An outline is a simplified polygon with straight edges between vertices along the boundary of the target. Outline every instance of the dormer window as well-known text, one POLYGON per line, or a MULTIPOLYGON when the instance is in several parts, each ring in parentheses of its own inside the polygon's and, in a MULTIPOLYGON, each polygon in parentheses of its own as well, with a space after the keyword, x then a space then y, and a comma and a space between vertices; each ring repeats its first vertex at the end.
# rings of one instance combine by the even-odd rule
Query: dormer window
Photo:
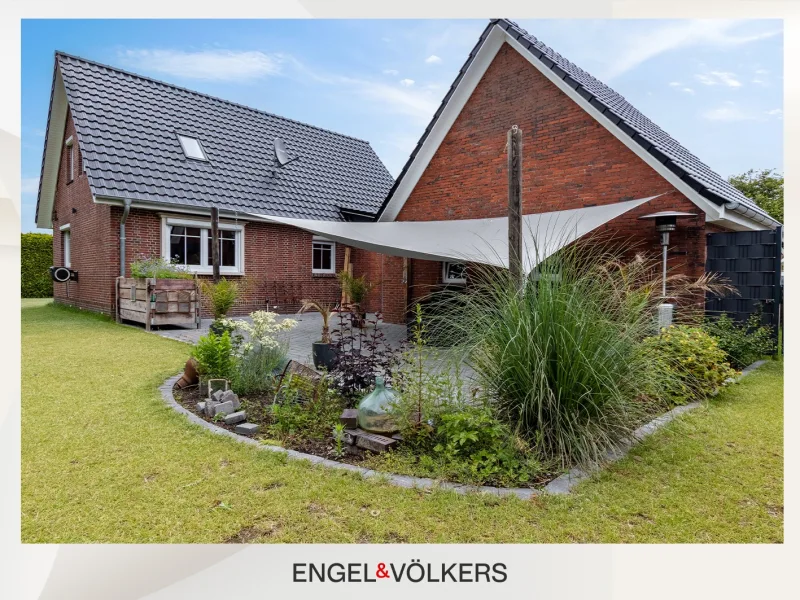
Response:
POLYGON ((191 137, 181 135, 177 135, 186 157, 192 159, 197 160, 208 161, 207 157, 198 139, 191 137))

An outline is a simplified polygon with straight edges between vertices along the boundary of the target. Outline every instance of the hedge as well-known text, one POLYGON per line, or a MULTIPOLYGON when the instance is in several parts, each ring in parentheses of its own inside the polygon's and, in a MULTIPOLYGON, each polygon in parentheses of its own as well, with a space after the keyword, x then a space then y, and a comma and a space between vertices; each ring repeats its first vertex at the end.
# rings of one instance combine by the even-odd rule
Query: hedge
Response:
POLYGON ((53 284, 49 272, 49 267, 53 265, 53 239, 51 234, 33 233, 22 233, 21 238, 21 298, 45 298, 53 296, 53 284))

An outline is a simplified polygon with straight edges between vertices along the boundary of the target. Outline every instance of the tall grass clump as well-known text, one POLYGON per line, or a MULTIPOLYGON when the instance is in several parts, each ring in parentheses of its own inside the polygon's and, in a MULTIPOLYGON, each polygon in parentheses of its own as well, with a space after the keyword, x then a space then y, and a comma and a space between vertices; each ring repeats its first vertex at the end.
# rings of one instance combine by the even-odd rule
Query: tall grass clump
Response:
MULTIPOLYGON (((670 385, 648 353, 642 352, 642 341, 657 332, 655 317, 659 297, 658 262, 638 256, 625 261, 625 249, 596 239, 577 242, 542 260, 535 259, 536 268, 520 282, 514 280, 507 269, 475 265, 468 291, 434 300, 432 327, 440 340, 448 336, 464 353, 485 395, 501 418, 545 460, 560 467, 600 462, 608 451, 618 446, 653 411, 665 385, 670 385)), ((708 289, 712 282, 683 282, 680 277, 672 277, 672 288, 689 295, 708 289)))

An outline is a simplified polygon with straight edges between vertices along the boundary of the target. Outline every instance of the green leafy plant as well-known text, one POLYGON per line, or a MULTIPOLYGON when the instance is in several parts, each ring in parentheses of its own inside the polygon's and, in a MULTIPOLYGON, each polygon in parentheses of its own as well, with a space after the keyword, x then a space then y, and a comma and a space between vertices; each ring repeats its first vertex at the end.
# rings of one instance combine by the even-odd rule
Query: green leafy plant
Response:
POLYGON ((746 196, 754 201, 772 217, 782 223, 784 219, 784 176, 773 169, 765 169, 758 171, 751 169, 742 174, 730 177, 728 181, 746 196))
POLYGON ((240 294, 240 287, 238 283, 223 278, 215 284, 213 281, 201 281, 201 290, 207 307, 213 315, 215 319, 220 319, 224 318, 234 305, 240 294))
POLYGON ((715 393, 730 378, 735 376, 736 372, 731 368, 724 351, 718 345, 716 339, 707 333, 703 328, 684 325, 673 325, 662 330, 659 335, 650 337, 644 340, 645 357, 658 363, 661 369, 669 375, 674 375, 669 386, 664 388, 666 400, 673 404, 683 404, 689 400, 706 398, 715 393))
POLYGON ((281 344, 274 346, 256 346, 242 353, 237 360, 236 367, 231 380, 231 387, 240 394, 265 394, 273 390, 275 377, 286 364, 288 351, 288 344, 281 344))
POLYGON ((193 275, 177 264, 161 257, 143 257, 130 263, 131 276, 135 278, 178 279, 192 279, 193 275))
POLYGON ((53 282, 49 273, 49 267, 54 265, 53 256, 53 236, 49 234, 37 233, 22 233, 21 238, 21 298, 48 298, 53 296, 53 282))
POLYGON ((219 336, 211 333, 201 337, 193 348, 191 354, 197 361, 199 374, 208 379, 231 379, 235 373, 236 365, 230 334, 226 332, 219 336))
POLYGON ((344 425, 341 423, 336 423, 332 429, 332 433, 335 443, 335 454, 337 458, 342 457, 344 453, 343 448, 343 444, 345 435, 344 430, 344 425))
POLYGON ((291 374, 276 393, 274 402, 271 406, 272 417, 271 434, 280 439, 301 435, 305 440, 326 440, 338 421, 345 403, 332 387, 329 378, 323 376, 316 384, 301 376, 291 374))
POLYGON ((346 271, 340 271, 337 275, 342 289, 350 298, 351 302, 355 305, 360 305, 365 300, 367 296, 377 284, 368 282, 365 275, 357 277, 346 271))
POLYGON ((770 326, 761 324, 761 313, 757 312, 750 315, 745 323, 738 323, 724 313, 716 318, 706 320, 703 325, 704 329, 717 340, 719 346, 725 353, 732 366, 737 369, 741 369, 766 356, 775 353, 775 337, 770 326))
POLYGON ((482 482, 493 482, 505 484, 510 482, 523 483, 529 481, 531 472, 541 470, 538 464, 529 453, 523 453, 519 447, 515 447, 512 435, 508 428, 491 414, 491 410, 487 407, 471 406, 441 415, 439 424, 436 429, 437 444, 434 448, 434 453, 443 455, 457 470, 468 470, 472 479, 482 482))

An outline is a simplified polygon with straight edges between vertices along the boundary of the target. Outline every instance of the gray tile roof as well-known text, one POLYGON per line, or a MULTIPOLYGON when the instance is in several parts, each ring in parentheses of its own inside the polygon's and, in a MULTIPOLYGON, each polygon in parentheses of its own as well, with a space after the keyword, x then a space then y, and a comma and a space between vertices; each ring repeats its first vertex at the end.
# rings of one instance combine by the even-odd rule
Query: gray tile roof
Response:
POLYGON ((298 218, 341 220, 340 207, 376 214, 394 179, 367 142, 62 53, 55 55, 63 78, 92 192, 97 196, 204 207, 216 205, 222 210, 259 213, 298 218), (198 138, 208 157, 208 163, 185 158, 176 134, 198 138), (279 168, 274 158, 273 139, 282 137, 292 158, 299 158, 279 168))
POLYGON ((741 204, 735 210, 757 219, 765 217, 774 222, 762 209, 719 175, 633 106, 622 96, 600 81, 559 54, 512 21, 505 19, 494 19, 488 24, 448 92, 391 190, 381 210, 385 207, 459 83, 493 27, 498 26, 503 28, 557 75, 565 81, 623 131, 701 195, 719 205, 734 202, 741 204))

